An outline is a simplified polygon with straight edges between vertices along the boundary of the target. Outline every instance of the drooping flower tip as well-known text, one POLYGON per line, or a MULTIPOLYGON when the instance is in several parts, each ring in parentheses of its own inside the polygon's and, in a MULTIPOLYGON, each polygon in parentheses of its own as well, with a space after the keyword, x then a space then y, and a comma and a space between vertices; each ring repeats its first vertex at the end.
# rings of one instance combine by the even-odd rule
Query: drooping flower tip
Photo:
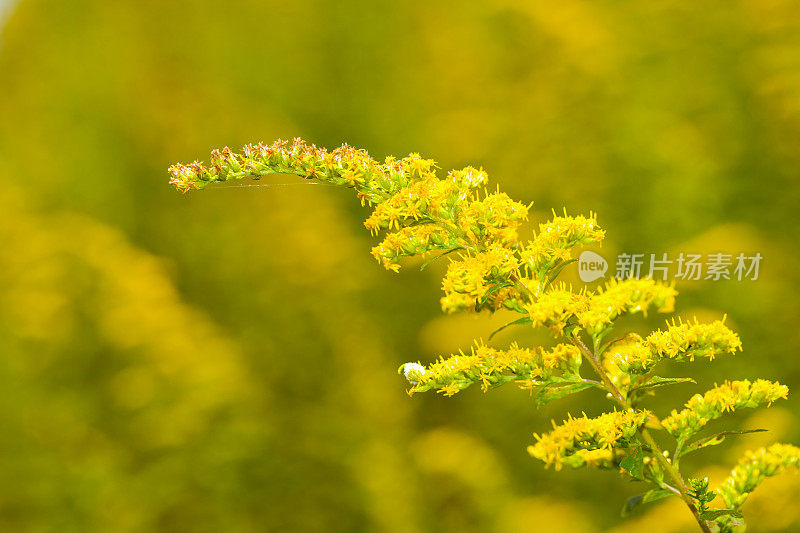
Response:
POLYGON ((196 161, 190 165, 181 164, 179 163, 171 166, 168 170, 170 177, 169 184, 173 186, 181 192, 185 193, 190 190, 199 188, 196 180, 198 179, 198 173, 197 168, 200 164, 196 161))

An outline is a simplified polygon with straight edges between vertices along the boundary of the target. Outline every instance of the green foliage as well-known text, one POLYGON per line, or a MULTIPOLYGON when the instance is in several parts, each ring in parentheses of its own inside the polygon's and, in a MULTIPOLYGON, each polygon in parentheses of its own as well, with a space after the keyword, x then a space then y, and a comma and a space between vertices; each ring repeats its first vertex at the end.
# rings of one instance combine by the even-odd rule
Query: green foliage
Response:
POLYGON ((721 444, 728 435, 738 435, 768 431, 764 429, 754 429, 752 430, 734 430, 719 432, 709 436, 700 438, 693 442, 679 449, 676 455, 677 459, 685 455, 709 446, 715 446, 721 444))
POLYGON ((636 445, 619 463, 620 468, 625 470, 636 480, 644 480, 644 457, 641 445, 636 445))
POLYGON ((624 517, 628 516, 634 509, 641 505, 654 502, 671 496, 675 496, 674 492, 664 489, 651 489, 644 493, 645 494, 635 496, 628 499, 623 507, 621 514, 624 517))

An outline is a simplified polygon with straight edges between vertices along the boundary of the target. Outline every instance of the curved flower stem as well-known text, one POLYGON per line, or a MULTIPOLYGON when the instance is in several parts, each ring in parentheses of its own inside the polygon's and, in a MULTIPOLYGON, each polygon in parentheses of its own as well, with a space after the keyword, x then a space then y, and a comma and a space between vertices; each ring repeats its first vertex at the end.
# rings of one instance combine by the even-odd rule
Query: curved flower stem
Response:
MULTIPOLYGON (((663 470, 677 487, 678 493, 692 513, 703 533, 711 533, 711 529, 706 521, 702 519, 694 502, 688 494, 689 490, 679 471, 675 467, 666 457, 663 450, 645 427, 641 427, 638 431, 641 441, 649 446, 654 456, 663 470)), ((595 371, 602 381, 612 399, 626 411, 632 408, 628 400, 613 383, 603 369, 597 357, 585 344, 579 337, 572 337, 570 341, 584 353, 595 371)))

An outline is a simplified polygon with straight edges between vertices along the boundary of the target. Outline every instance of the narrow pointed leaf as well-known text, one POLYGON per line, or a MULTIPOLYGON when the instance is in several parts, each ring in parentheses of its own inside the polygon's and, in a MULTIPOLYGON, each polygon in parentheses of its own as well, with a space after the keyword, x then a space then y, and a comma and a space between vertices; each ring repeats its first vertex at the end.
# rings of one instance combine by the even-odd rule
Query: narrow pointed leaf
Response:
POLYGON ((435 255, 424 262, 420 267, 420 271, 422 271, 430 264, 436 260, 455 251, 462 249, 460 248, 454 248, 440 254, 435 255))
POLYGON ((478 305, 481 306, 486 303, 486 302, 492 294, 505 287, 511 286, 511 283, 504 283, 495 285, 488 289, 482 299, 478 305))
POLYGON ((640 505, 654 502, 665 498, 674 495, 674 493, 666 489, 653 489, 643 494, 632 497, 627 500, 622 509, 621 515, 624 517, 629 515, 632 511, 632 510, 640 505))
POLYGON ((633 392, 675 384, 688 382, 697 383, 693 378, 668 378, 657 376, 653 376, 646 381, 646 382, 631 388, 629 392, 633 392))
POLYGON ((730 516, 734 518, 742 518, 742 515, 739 511, 731 509, 714 509, 705 511, 700 515, 702 519, 707 520, 715 520, 720 517, 725 516, 730 516))
POLYGON ((492 332, 488 338, 490 340, 498 333, 503 330, 511 326, 517 325, 530 324, 532 323, 531 317, 526 316, 508 323, 504 325, 492 332))
POLYGON ((547 284, 552 283, 560 274, 567 265, 578 261, 575 259, 571 259, 560 264, 554 267, 548 272, 550 278, 547 280, 547 284))
POLYGON ((553 400, 560 399, 572 394, 582 391, 595 386, 593 383, 579 382, 565 383, 567 384, 547 384, 539 391, 534 400, 539 408, 553 400))
POLYGON ((678 456, 681 457, 689 453, 696 451, 705 447, 717 445, 723 442, 728 435, 738 435, 768 431, 765 429, 754 429, 752 430, 733 430, 720 432, 710 436, 699 439, 684 447, 678 456))

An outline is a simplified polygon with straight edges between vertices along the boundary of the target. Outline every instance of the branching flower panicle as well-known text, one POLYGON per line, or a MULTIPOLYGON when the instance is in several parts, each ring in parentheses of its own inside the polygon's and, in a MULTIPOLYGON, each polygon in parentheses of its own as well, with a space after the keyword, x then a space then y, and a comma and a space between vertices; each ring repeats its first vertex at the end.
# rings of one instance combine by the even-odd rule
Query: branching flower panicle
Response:
POLYGON ((571 217, 564 211, 564 216, 557 216, 554 211, 552 220, 539 225, 539 231, 532 240, 526 244, 521 252, 522 259, 534 277, 543 281, 551 270, 560 264, 572 260, 572 249, 577 246, 601 242, 605 236, 605 231, 600 228, 593 213, 588 217, 581 216, 571 217))
MULTIPOLYGON (((581 362, 580 350, 571 345, 557 345, 551 349, 535 348, 521 348, 515 344, 505 350, 499 350, 483 344, 477 344, 467 353, 461 352, 439 360, 426 367, 415 367, 414 373, 408 377, 413 383, 410 394, 434 389, 447 396, 451 396, 475 383, 479 383, 484 391, 512 381, 519 382, 527 388, 552 381, 555 376, 568 378, 577 376, 581 362)), ((400 369, 405 372, 412 363, 407 363, 400 369)))
POLYGON ((656 331, 647 337, 647 342, 654 354, 659 358, 669 358, 678 361, 693 361, 697 357, 704 357, 712 361, 716 356, 728 353, 733 354, 742 347, 739 336, 724 325, 725 319, 707 324, 703 324, 696 322, 673 322, 666 331, 656 331))
POLYGON ((765 405, 769 406, 778 399, 785 399, 788 394, 788 388, 780 383, 759 379, 753 382, 746 380, 726 382, 708 391, 702 395, 698 394, 692 397, 681 411, 673 410, 671 414, 660 422, 670 434, 679 439, 685 439, 701 430, 710 421, 719 418, 727 412, 731 412, 743 408, 755 408, 765 405))
POLYGON ((446 313, 508 310, 519 317, 506 325, 546 328, 563 343, 552 346, 494 348, 480 341, 469 351, 444 357, 426 366, 408 362, 399 369, 411 386, 409 394, 433 390, 450 397, 476 383, 485 391, 512 381, 531 391, 537 406, 589 389, 599 389, 617 407, 595 418, 571 416, 529 447, 530 455, 557 469, 589 465, 614 468, 653 487, 625 504, 625 514, 637 505, 672 496, 681 498, 703 531, 733 532, 741 523, 739 510, 749 494, 764 478, 798 465, 800 448, 780 443, 747 455, 715 491, 707 478, 683 477, 680 457, 720 442, 730 431, 699 438, 694 436, 710 422, 735 409, 768 406, 789 393, 785 385, 760 379, 728 381, 690 399, 680 411, 674 410, 660 422, 656 414, 638 408, 639 400, 662 387, 694 381, 689 378, 655 375, 661 361, 691 362, 741 351, 741 339, 720 320, 709 323, 673 321, 666 328, 645 336, 629 333, 607 343, 620 316, 649 311, 672 313, 677 293, 673 285, 646 279, 612 280, 596 291, 578 290, 556 281, 563 268, 572 262, 574 247, 600 243, 606 236, 592 212, 587 216, 556 215, 541 225, 531 240, 520 243, 518 233, 532 205, 518 202, 498 190, 488 193, 486 172, 472 167, 451 171, 441 178, 436 163, 417 154, 377 162, 365 151, 344 145, 330 152, 299 140, 245 146, 239 154, 227 148, 212 151, 209 163, 176 164, 169 168, 171 185, 184 192, 233 179, 258 178, 271 173, 285 173, 354 189, 359 200, 373 209, 363 225, 374 235, 386 232, 371 254, 388 270, 399 271, 402 258, 432 254, 447 255, 450 262, 442 283, 441 307, 446 313), (665 451, 664 439, 672 439, 675 447, 671 454, 665 451), (586 379, 581 373, 589 366, 598 379, 586 379), (708 507, 719 500, 723 508, 708 507))
POLYGON ((697 357, 704 357, 712 361, 717 355, 732 354, 741 349, 739 337, 724 325, 724 321, 716 321, 710 324, 700 324, 696 322, 686 323, 680 322, 671 324, 666 331, 655 331, 645 339, 638 336, 628 337, 624 343, 616 343, 605 353, 604 364, 608 371, 640 376, 649 373, 664 357, 680 362, 692 361, 697 357))
POLYGON ((596 294, 592 295, 588 303, 587 309, 579 314, 578 320, 582 327, 591 335, 601 335, 620 315, 640 312, 646 315, 648 308, 654 307, 657 312, 668 313, 673 311, 677 293, 673 285, 669 285, 649 279, 630 279, 622 281, 612 279, 596 294))

